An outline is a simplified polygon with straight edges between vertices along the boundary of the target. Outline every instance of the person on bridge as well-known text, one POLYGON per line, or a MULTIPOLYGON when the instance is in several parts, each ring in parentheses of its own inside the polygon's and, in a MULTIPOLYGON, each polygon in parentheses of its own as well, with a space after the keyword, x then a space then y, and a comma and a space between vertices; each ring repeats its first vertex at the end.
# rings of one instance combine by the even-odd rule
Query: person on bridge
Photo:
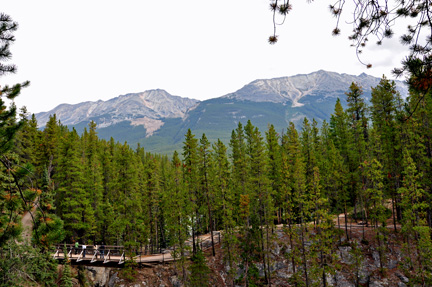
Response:
POLYGON ((104 253, 105 247, 104 242, 102 242, 99 248, 100 254, 100 258, 103 259, 104 259, 104 253))
POLYGON ((85 258, 86 252, 86 246, 84 242, 82 245, 83 254, 83 258, 85 258))
POLYGON ((78 253, 79 243, 78 241, 75 241, 75 255, 78 253))

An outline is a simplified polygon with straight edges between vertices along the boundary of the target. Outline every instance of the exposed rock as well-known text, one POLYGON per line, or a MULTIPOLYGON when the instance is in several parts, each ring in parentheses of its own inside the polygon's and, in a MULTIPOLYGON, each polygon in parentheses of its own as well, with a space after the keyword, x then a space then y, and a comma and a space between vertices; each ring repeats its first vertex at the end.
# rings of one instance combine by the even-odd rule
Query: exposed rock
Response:
POLYGON ((188 110, 197 104, 198 100, 173 96, 163 90, 151 90, 140 93, 133 93, 124 95, 105 101, 100 100, 96 102, 85 102, 73 105, 67 104, 60 105, 50 111, 36 114, 36 116, 39 126, 44 126, 49 119, 49 116, 55 114, 57 118, 65 125, 74 125, 84 121, 94 120, 97 124, 98 128, 107 127, 114 124, 125 121, 129 121, 134 125, 144 125, 152 133, 163 125, 160 119, 169 118, 183 118, 188 110))
POLYGON ((178 277, 176 276, 172 276, 169 278, 171 283, 173 287, 181 287, 182 285, 182 284, 178 277))
POLYGON ((131 120, 131 125, 134 126, 143 125, 146 130, 146 137, 152 136, 155 131, 159 130, 164 123, 162 120, 147 118, 149 117, 144 117, 142 118, 138 118, 131 120))
POLYGON ((110 278, 110 273, 111 269, 112 268, 87 266, 86 269, 86 275, 93 285, 94 286, 106 286, 106 283, 109 282, 110 278))
POLYGON ((355 285, 348 281, 345 277, 342 272, 337 271, 333 277, 329 281, 331 282, 332 286, 341 287, 354 287, 355 285))
POLYGON ((276 276, 279 278, 287 279, 291 277, 292 276, 292 272, 290 272, 287 270, 279 270, 276 272, 276 276))
MULTIPOLYGON (((285 77, 270 79, 262 79, 254 81, 235 92, 227 95, 224 97, 240 100, 246 100, 260 102, 272 102, 281 103, 290 102, 292 107, 299 107, 305 104, 299 101, 307 96, 316 96, 324 93, 328 97, 333 97, 342 91, 347 91, 352 82, 356 82, 366 90, 370 90, 370 87, 376 86, 381 79, 364 74, 357 76, 342 74, 320 70, 316 72, 308 74, 302 74, 289 77, 285 77)), ((397 87, 401 92, 404 97, 407 93, 407 87, 401 82, 397 82, 397 87)))
POLYGON ((283 262, 276 262, 275 267, 276 270, 285 269, 289 266, 283 262))
POLYGON ((393 269, 397 267, 398 262, 397 260, 389 259, 387 263, 387 268, 389 269, 393 269))
POLYGON ((394 274, 404 283, 408 283, 409 281, 409 279, 405 276, 402 274, 398 272, 394 274))
POLYGON ((380 260, 378 251, 373 250, 372 252, 372 256, 374 260, 374 265, 379 268, 380 266, 380 260))
POLYGON ((116 282, 118 278, 118 276, 117 278, 118 272, 115 272, 110 278, 108 283, 108 287, 114 287, 116 282))
POLYGON ((259 273, 260 278, 261 277, 264 277, 265 276, 264 267, 262 263, 257 263, 255 264, 258 269, 259 273))
POLYGON ((239 279, 240 277, 244 276, 245 271, 244 268, 239 268, 238 267, 237 272, 235 279, 239 279))
POLYGON ((385 281, 380 282, 382 281, 373 281, 368 285, 371 287, 382 287, 387 286, 389 285, 384 282, 385 281))
POLYGON ((347 264, 352 264, 353 262, 353 258, 350 252, 353 249, 349 246, 341 246, 337 249, 339 249, 339 253, 338 253, 340 257, 342 263, 347 264))
POLYGON ((365 261, 362 265, 360 270, 359 271, 359 283, 361 284, 365 284, 367 285, 370 281, 371 272, 364 266, 366 266, 366 262, 365 261))
POLYGON ((278 243, 276 242, 274 242, 272 250, 272 256, 273 254, 277 256, 281 255, 280 254, 280 251, 281 249, 278 243))

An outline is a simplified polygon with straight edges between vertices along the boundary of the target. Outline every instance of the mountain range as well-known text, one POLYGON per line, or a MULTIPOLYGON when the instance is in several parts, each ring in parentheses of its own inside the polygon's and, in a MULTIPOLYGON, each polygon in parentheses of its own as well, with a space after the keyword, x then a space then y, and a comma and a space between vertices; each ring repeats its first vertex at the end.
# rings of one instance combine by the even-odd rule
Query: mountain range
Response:
MULTIPOLYGON (((62 124, 75 128, 79 131, 83 131, 90 121, 96 122, 99 137, 108 139, 112 137, 117 141, 126 141, 132 146, 139 143, 149 152, 168 153, 181 149, 184 137, 189 127, 198 139, 204 133, 211 142, 219 138, 227 144, 232 132, 241 121, 244 125, 250 119, 253 125, 258 127, 263 134, 269 124, 273 124, 278 132, 283 132, 291 121, 299 127, 304 118, 314 119, 319 123, 330 118, 337 98, 341 99, 342 104, 346 105, 345 94, 353 81, 362 87, 366 98, 370 100, 371 90, 381 79, 364 74, 357 76, 320 70, 312 73, 279 78, 255 80, 235 92, 216 98, 201 101, 184 97, 174 96, 160 89, 122 95, 106 101, 86 102, 73 105, 62 104, 47 112, 35 114, 41 128, 54 113, 62 124)), ((396 81, 397 89, 405 99, 408 93, 407 87, 402 81, 396 81)))

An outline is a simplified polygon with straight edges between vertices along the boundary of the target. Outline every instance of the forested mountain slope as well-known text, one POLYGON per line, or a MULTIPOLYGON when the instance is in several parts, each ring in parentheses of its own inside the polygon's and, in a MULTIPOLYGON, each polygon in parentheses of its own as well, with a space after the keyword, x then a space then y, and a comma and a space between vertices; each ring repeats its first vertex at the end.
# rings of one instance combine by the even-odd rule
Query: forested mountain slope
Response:
POLYGON ((240 285, 319 286, 339 280, 339 286, 370 284, 374 282, 394 282, 416 286, 432 286, 432 207, 431 203, 432 145, 432 97, 413 91, 406 100, 401 98, 394 83, 384 78, 373 88, 369 102, 358 85, 352 83, 345 92, 346 109, 338 99, 329 120, 319 127, 317 121, 305 119, 298 125, 290 121, 282 135, 271 125, 261 131, 254 123, 254 119, 239 121, 225 145, 221 140, 211 141, 203 134, 194 134, 190 128, 184 133, 181 148, 170 156, 150 153, 141 146, 135 147, 112 140, 100 139, 93 121, 82 134, 63 125, 53 115, 43 130, 37 129, 37 118, 22 115, 21 126, 10 151, 2 155, 0 173, 2 179, 1 232, 9 237, 0 236, 2 246, 9 251, 2 254, 1 264, 10 264, 14 248, 12 239, 19 236, 20 214, 28 209, 27 202, 39 201, 32 243, 46 251, 55 243, 79 241, 91 244, 123 245, 131 254, 141 248, 154 253, 170 247, 178 259, 174 267, 179 285, 205 286, 222 278, 227 286, 240 285), (222 231, 222 248, 211 248, 209 256, 223 257, 222 275, 212 276, 208 264, 218 264, 202 255, 199 236, 216 230, 222 231))

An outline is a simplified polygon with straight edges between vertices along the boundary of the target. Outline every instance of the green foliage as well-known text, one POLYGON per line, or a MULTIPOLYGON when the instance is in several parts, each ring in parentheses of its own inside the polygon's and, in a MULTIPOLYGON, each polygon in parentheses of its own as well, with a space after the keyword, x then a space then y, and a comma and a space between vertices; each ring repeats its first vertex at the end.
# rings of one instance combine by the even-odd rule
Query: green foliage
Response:
POLYGON ((188 286, 195 287, 208 286, 210 285, 209 276, 211 272, 211 271, 207 265, 205 257, 203 253, 199 248, 198 251, 191 257, 191 261, 192 263, 189 267, 190 275, 189 282, 188 286))
MULTIPOLYGON (((238 118, 245 119, 243 123, 244 125, 248 119, 252 119, 255 126, 264 133, 270 123, 274 125, 276 131, 280 132, 284 130, 289 123, 289 120, 293 120, 296 125, 300 126, 304 116, 310 119, 315 118, 320 124, 324 120, 329 120, 329 116, 332 112, 335 102, 335 98, 331 97, 326 98, 324 94, 310 97, 304 99, 308 104, 301 106, 293 107, 289 104, 283 106, 279 103, 265 102, 241 101, 230 99, 219 98, 203 101, 194 109, 189 111, 187 122, 180 118, 163 119, 164 125, 155 133, 150 137, 145 137, 145 130, 143 126, 131 126, 130 121, 126 121, 114 124, 108 127, 98 127, 98 134, 100 138, 108 140, 112 137, 126 141, 133 147, 138 143, 145 147, 147 151, 172 156, 174 150, 181 151, 184 137, 189 127, 199 139, 204 132, 211 143, 215 142, 219 139, 227 146, 230 140, 230 131, 237 128, 238 121, 233 121, 233 113, 238 118), (298 119, 298 114, 302 115, 302 119, 298 119), (255 115, 263 115, 258 117, 255 115)), ((80 132, 87 126, 88 122, 86 121, 73 126, 80 132)), ((342 91, 339 96, 343 97, 342 91)))
MULTIPOLYGON (((1 85, 0 92, 0 156, 12 149, 13 145, 13 140, 16 134, 22 125, 22 121, 16 122, 16 106, 12 103, 8 109, 6 106, 7 100, 13 100, 20 94, 21 89, 29 85, 29 81, 11 86, 5 85, 1 85)), ((12 56, 9 47, 15 40, 13 33, 17 30, 18 24, 13 21, 11 17, 2 13, 0 15, 0 76, 16 72, 16 65, 6 63, 12 56)))
POLYGON ((40 246, 46 250, 48 250, 52 245, 62 241, 65 237, 65 233, 64 229, 63 222, 59 217, 54 214, 50 214, 45 216, 41 213, 38 213, 35 220, 36 224, 34 224, 33 231, 33 242, 40 246))
POLYGON ((131 260, 128 260, 124 262, 125 266, 122 268, 120 273, 119 274, 120 278, 121 278, 129 282, 133 282, 138 272, 137 273, 136 267, 137 269, 137 264, 135 261, 131 260))
MULTIPOLYGON (((20 233, 19 215, 23 211, 21 208, 23 203, 19 197, 23 197, 23 190, 21 190, 19 185, 25 175, 26 170, 22 168, 17 169, 16 172, 12 169, 18 161, 15 155, 8 154, 14 146, 14 139, 17 133, 24 123, 24 120, 17 121, 16 107, 13 101, 20 93, 21 89, 29 85, 29 81, 21 84, 16 84, 12 86, 5 85, 1 85, 0 92, 0 184, 0 197, 3 201, 0 201, 0 248, 11 238, 16 238, 20 233), (12 101, 10 107, 5 106, 8 101, 12 101)), ((6 63, 12 56, 9 49, 11 44, 16 40, 13 34, 19 25, 12 20, 10 16, 2 13, 0 15, 0 77, 10 73, 15 73, 16 69, 15 65, 6 63)))
POLYGON ((79 265, 78 268, 78 273, 77 278, 80 285, 81 286, 85 287, 89 287, 88 279, 86 278, 85 269, 83 265, 79 265))
POLYGON ((57 272, 57 262, 54 261, 49 253, 43 252, 38 248, 34 248, 27 245, 18 245, 12 242, 4 246, 0 251, 0 286, 56 286, 57 272))
MULTIPOLYGON (((65 253, 65 258, 63 267, 62 274, 60 281, 61 282, 61 286, 68 287, 72 287, 73 285, 72 279, 71 268, 68 256, 66 252, 65 253)), ((65 243, 63 251, 64 250, 67 250, 66 245, 65 243)))
POLYGON ((59 172, 56 177, 59 182, 59 186, 57 192, 58 211, 60 216, 64 219, 66 233, 69 240, 73 237, 76 238, 89 238, 94 233, 94 210, 91 205, 90 198, 83 185, 84 179, 84 171, 81 162, 79 149, 80 145, 78 143, 79 137, 75 130, 67 134, 62 143, 62 147, 60 151, 59 172))

